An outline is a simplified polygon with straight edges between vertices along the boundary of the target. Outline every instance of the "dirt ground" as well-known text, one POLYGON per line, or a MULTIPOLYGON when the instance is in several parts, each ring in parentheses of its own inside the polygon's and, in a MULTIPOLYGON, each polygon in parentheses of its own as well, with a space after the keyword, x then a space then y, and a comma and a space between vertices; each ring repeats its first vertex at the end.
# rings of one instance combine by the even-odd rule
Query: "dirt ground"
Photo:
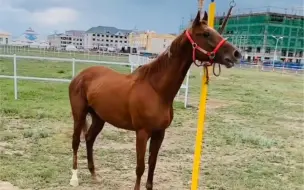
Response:
POLYGON ((0 190, 21 190, 19 188, 15 186, 8 182, 0 181, 0 190))

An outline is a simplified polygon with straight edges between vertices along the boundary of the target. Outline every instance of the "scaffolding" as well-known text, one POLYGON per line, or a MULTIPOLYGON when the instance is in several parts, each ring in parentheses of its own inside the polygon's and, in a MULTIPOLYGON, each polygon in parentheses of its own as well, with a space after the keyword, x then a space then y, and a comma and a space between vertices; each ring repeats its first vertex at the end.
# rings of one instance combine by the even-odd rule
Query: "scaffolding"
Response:
MULTIPOLYGON (((304 16, 299 14, 298 13, 298 9, 280 9, 276 7, 263 7, 265 8, 253 9, 236 9, 232 14, 227 24, 224 34, 224 36, 229 38, 230 41, 243 51, 244 59, 250 60, 257 58, 264 60, 271 59, 277 59, 286 60, 292 62, 303 63, 304 61, 303 53, 304 43, 304 16)), ((215 28, 219 29, 224 19, 225 12, 223 15, 216 17, 215 28)))

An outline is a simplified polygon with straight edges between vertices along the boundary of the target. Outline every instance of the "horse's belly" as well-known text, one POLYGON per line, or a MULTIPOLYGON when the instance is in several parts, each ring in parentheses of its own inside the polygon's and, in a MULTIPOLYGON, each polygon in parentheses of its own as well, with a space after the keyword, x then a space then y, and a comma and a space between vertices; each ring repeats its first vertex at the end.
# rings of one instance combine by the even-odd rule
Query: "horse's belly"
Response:
POLYGON ((118 128, 133 130, 131 119, 129 115, 129 113, 122 102, 120 103, 122 104, 116 103, 118 102, 113 103, 110 101, 98 101, 91 105, 91 106, 99 117, 106 122, 118 128))

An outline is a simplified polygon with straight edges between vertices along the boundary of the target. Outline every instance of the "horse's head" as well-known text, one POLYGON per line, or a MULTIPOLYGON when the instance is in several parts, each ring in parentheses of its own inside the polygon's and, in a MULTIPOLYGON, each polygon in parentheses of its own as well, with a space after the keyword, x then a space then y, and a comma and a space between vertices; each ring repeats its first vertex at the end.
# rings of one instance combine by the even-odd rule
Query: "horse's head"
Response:
POLYGON ((202 20, 199 11, 191 26, 186 32, 187 39, 192 43, 193 53, 193 61, 198 60, 203 62, 207 61, 214 62, 224 65, 228 68, 233 67, 235 62, 239 62, 241 58, 241 54, 236 47, 235 47, 223 38, 217 31, 207 25, 208 17, 206 11, 202 20))

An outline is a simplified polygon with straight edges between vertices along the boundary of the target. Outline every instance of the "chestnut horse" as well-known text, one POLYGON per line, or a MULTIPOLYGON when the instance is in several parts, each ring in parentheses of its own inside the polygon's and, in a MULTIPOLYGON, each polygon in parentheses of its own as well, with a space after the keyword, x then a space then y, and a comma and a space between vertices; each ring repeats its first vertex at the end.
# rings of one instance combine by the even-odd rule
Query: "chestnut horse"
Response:
POLYGON ((147 142, 150 138, 148 175, 146 185, 146 189, 151 190, 153 187, 153 178, 159 150, 163 141, 165 135, 165 131, 171 123, 173 118, 173 101, 192 63, 197 60, 204 62, 215 62, 224 65, 228 68, 233 67, 235 62, 239 61, 241 57, 240 52, 232 45, 223 38, 218 32, 207 25, 208 16, 206 11, 202 20, 200 17, 199 11, 191 26, 176 38, 168 49, 151 62, 140 67, 130 74, 121 74, 103 66, 93 66, 84 70, 75 77, 70 84, 69 89, 69 96, 74 122, 74 130, 72 142, 73 156, 73 173, 70 183, 73 187, 78 185, 77 168, 77 153, 80 142, 81 133, 84 132, 86 144, 88 167, 93 179, 97 180, 93 157, 93 145, 97 135, 102 131, 105 121, 118 128, 128 130, 135 131, 136 135, 136 156, 137 160, 135 190, 139 190, 142 176, 145 169, 145 155, 147 142), (92 118, 92 123, 89 129, 86 128, 86 117, 89 112, 92 118))

